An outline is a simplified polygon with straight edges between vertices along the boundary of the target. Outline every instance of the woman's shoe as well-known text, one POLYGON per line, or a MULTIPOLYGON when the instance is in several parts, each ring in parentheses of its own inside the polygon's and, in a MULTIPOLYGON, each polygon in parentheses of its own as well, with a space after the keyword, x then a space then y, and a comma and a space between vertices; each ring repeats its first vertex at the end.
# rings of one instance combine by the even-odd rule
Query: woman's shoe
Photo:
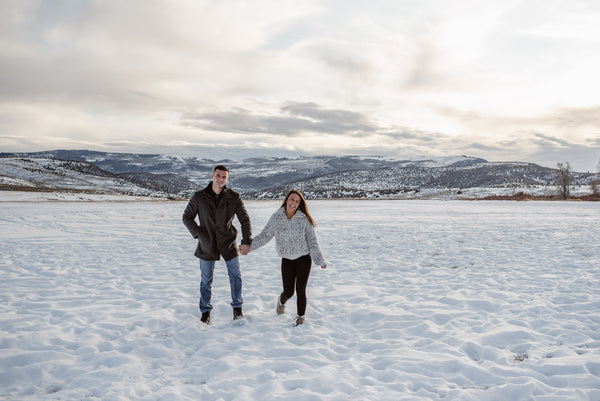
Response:
POLYGON ((303 316, 297 316, 295 322, 295 324, 293 325, 297 326, 303 324, 305 321, 305 317, 303 316))
POLYGON ((285 304, 282 304, 280 301, 280 296, 278 296, 277 301, 276 311, 278 315, 283 314, 285 311, 285 304))

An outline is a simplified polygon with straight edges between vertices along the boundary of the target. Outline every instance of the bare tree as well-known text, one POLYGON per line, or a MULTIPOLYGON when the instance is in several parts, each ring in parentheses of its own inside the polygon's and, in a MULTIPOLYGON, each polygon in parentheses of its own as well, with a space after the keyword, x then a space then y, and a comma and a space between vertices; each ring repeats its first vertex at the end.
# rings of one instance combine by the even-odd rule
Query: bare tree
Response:
POLYGON ((600 195, 600 180, 594 180, 590 182, 590 186, 592 191, 592 194, 596 196, 600 195))
POLYGON ((598 174, 597 176, 598 178, 591 181, 590 185, 592 190, 593 195, 597 195, 596 196, 600 194, 600 158, 597 165, 597 170, 598 174))
POLYGON ((557 164, 558 171, 557 172, 557 184, 559 187, 559 194, 561 198, 567 200, 570 196, 570 185, 573 179, 571 173, 571 169, 570 165, 567 161, 566 164, 560 163, 557 164))

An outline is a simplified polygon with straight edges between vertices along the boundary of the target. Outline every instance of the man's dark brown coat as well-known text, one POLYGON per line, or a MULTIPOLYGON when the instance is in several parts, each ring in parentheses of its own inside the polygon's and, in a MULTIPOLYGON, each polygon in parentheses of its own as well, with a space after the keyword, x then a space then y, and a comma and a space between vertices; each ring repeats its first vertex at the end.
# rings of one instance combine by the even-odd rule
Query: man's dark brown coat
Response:
POLYGON ((234 191, 225 186, 220 195, 220 199, 217 206, 210 193, 211 182, 205 189, 196 192, 190 200, 183 214, 183 223, 194 237, 198 239, 198 244, 195 252, 195 256, 204 260, 211 261, 219 260, 221 255, 226 261, 238 256, 238 248, 236 242, 237 230, 233 224, 233 219, 236 215, 241 225, 242 233, 242 244, 250 245, 252 238, 250 219, 240 195, 234 191), (195 221, 197 215, 199 224, 195 221))

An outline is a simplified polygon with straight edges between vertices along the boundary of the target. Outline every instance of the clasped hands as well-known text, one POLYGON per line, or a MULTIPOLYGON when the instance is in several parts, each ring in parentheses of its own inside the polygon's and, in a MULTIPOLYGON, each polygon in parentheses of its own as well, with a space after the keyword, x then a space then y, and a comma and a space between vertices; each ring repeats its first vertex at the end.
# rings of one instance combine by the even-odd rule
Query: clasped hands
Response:
POLYGON ((250 250, 250 246, 246 244, 243 244, 239 246, 238 250, 241 255, 246 255, 248 254, 250 250))

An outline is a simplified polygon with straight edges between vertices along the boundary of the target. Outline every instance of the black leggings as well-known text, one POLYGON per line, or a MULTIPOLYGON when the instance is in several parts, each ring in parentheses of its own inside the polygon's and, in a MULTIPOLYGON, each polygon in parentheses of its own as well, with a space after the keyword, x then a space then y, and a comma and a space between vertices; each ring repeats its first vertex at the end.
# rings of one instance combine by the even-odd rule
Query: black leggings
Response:
POLYGON ((305 255, 294 260, 283 258, 281 267, 283 286, 283 291, 280 296, 280 302, 283 304, 294 295, 294 286, 297 294, 297 312, 299 316, 303 316, 305 313, 307 303, 306 294, 306 288, 311 268, 312 261, 309 255, 305 255))

